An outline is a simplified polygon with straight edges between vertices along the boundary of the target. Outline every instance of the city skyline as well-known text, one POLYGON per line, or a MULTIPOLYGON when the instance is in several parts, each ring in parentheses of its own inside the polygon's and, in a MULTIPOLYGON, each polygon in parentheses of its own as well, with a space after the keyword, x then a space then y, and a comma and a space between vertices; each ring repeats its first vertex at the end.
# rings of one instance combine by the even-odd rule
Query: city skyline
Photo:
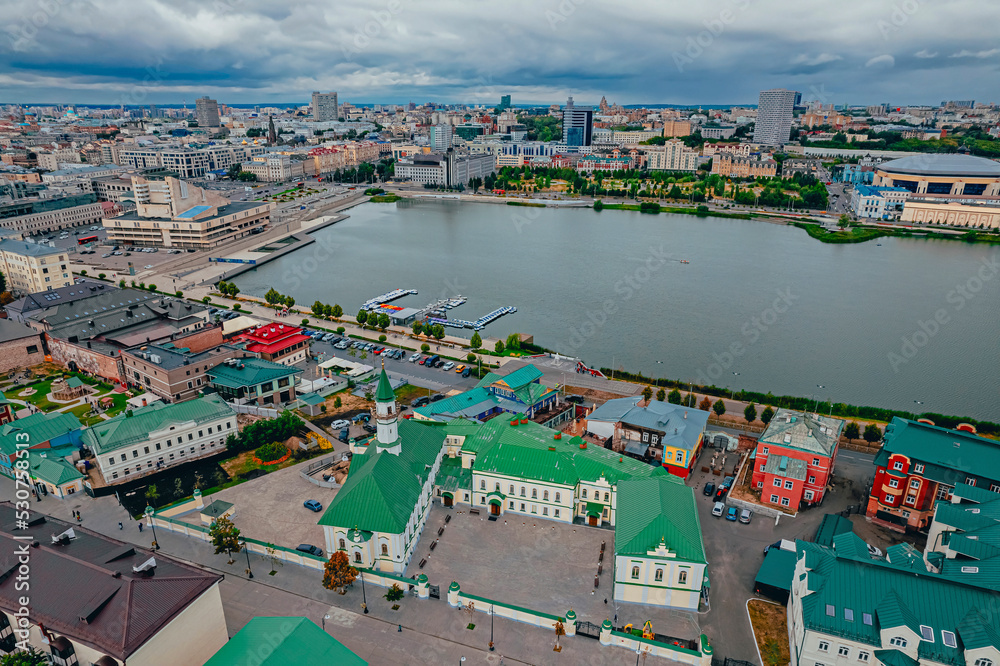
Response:
POLYGON ((110 0, 84 7, 56 1, 47 6, 21 2, 0 8, 6 34, 0 41, 0 81, 5 103, 190 104, 205 94, 226 104, 308 102, 313 90, 337 90, 341 99, 393 104, 433 100, 449 104, 494 105, 507 93, 515 104, 557 104, 571 95, 583 105, 602 98, 629 105, 753 103, 761 89, 784 88, 802 91, 804 100, 840 104, 936 104, 946 99, 992 100, 1000 54, 988 27, 1000 20, 1000 7, 962 0, 934 7, 911 0, 855 15, 826 0, 804 8, 779 0, 732 0, 712 9, 634 2, 609 8, 573 0, 513 7, 503 25, 489 19, 489 9, 446 2, 422 3, 419 8, 398 0, 361 7, 330 7, 308 0, 281 9, 245 0, 222 0, 211 5, 184 1, 168 5, 157 0, 121 5, 110 0), (621 20, 623 15, 643 17, 639 22, 621 20))

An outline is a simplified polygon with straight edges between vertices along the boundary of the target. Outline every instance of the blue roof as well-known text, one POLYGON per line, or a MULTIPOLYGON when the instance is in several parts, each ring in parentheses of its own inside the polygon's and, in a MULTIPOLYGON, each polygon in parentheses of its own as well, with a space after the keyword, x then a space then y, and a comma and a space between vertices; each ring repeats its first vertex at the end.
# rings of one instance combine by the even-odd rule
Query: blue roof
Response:
POLYGON ((196 206, 186 211, 185 211, 177 216, 177 219, 186 219, 193 218, 202 213, 211 209, 211 206, 196 206))
POLYGON ((905 188, 899 187, 880 187, 865 185, 857 185, 855 188, 858 195, 862 197, 871 196, 878 196, 885 192, 900 192, 909 191, 905 188))

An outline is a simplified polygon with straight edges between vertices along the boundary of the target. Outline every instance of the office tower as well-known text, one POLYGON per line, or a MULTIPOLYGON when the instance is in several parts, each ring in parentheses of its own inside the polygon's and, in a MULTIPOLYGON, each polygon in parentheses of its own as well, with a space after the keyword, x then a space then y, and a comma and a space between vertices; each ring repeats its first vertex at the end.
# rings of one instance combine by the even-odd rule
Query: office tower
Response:
POLYGON ((505 110, 511 108, 511 94, 502 95, 499 107, 501 110, 505 110))
POLYGON ((765 145, 776 146, 785 144, 789 139, 791 129, 794 103, 796 92, 784 89, 763 90, 759 96, 758 112, 754 134, 754 142, 765 145))
POLYGON ((219 110, 217 101, 206 96, 196 99, 196 121, 200 127, 220 127, 220 122, 219 110))
POLYGON ((574 105, 573 98, 569 97, 567 103, 562 112, 563 124, 563 144, 571 146, 589 146, 592 142, 593 111, 592 107, 579 107, 574 105))
POLYGON ((453 126, 446 124, 438 124, 430 127, 429 134, 429 140, 430 146, 433 151, 445 151, 452 147, 453 139, 453 126))
POLYGON ((313 120, 318 122, 335 121, 339 119, 338 106, 338 97, 336 92, 322 93, 317 91, 312 93, 312 112, 313 120))

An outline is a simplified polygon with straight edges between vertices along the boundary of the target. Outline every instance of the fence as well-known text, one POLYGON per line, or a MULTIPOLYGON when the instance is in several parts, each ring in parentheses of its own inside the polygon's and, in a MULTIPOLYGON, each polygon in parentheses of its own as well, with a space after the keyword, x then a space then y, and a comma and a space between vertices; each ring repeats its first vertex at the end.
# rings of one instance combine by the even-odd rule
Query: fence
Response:
POLYGON ((752 433, 762 433, 765 428, 763 425, 759 425, 727 421, 714 416, 710 416, 707 421, 709 425, 721 426, 752 433))
POLYGON ((602 645, 607 645, 623 647, 633 653, 664 657, 671 660, 696 666, 711 666, 713 650, 704 634, 700 636, 699 649, 695 650, 676 645, 656 641, 612 630, 610 621, 606 621, 602 628, 600 641, 602 645))
POLYGON ((320 487, 335 489, 340 488, 342 484, 331 481, 326 481, 321 478, 317 478, 312 475, 317 471, 334 465, 342 460, 345 454, 339 453, 326 458, 320 459, 309 464, 304 471, 300 470, 300 476, 311 483, 320 487))
POLYGON ((279 415, 279 411, 277 409, 267 408, 251 405, 247 405, 232 403, 227 403, 238 413, 265 417, 268 418, 275 418, 279 415))
POLYGON ((477 611, 509 619, 554 631, 557 623, 562 623, 567 636, 573 636, 576 632, 576 613, 571 610, 567 612, 566 618, 500 602, 486 598, 461 592, 460 584, 453 582, 448 590, 448 602, 451 606, 470 608, 477 611))

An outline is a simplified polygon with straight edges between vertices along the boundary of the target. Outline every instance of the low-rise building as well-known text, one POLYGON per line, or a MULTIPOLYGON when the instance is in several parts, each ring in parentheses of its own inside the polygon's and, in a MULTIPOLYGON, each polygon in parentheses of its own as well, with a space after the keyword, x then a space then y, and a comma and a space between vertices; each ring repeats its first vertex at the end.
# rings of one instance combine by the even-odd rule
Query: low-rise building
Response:
POLYGON ((301 373, 299 369, 286 365, 255 358, 233 358, 210 369, 206 373, 208 381, 213 389, 226 400, 240 404, 251 404, 261 406, 271 406, 289 403, 296 400, 295 375, 301 373))
POLYGON ((226 448, 226 437, 237 432, 236 413, 221 396, 211 395, 173 404, 156 402, 98 423, 84 431, 83 444, 92 452, 96 464, 107 484, 113 484, 155 473, 168 467, 218 453, 226 448))
POLYGON ((79 450, 82 434, 80 421, 71 413, 56 412, 48 414, 38 412, 4 425, 0 433, 0 474, 14 478, 16 461, 26 459, 28 466, 26 470, 36 496, 51 495, 61 500, 82 491, 84 476, 74 465, 80 459, 79 450))
POLYGON ((946 575, 961 574, 964 566, 968 578, 978 577, 988 579, 1000 571, 1000 547, 997 540, 1000 535, 1000 493, 962 483, 955 485, 949 501, 939 501, 935 503, 933 517, 928 529, 924 560, 937 572, 946 575), (971 568, 977 569, 972 576, 971 568))
POLYGON ((801 158, 789 158, 784 161, 781 166, 781 177, 786 179, 791 178, 798 174, 799 176, 810 175, 819 178, 822 171, 822 163, 819 159, 801 158))
POLYGON ((28 317, 33 313, 48 308, 57 303, 69 303, 96 295, 118 291, 118 287, 104 282, 88 281, 81 278, 79 282, 66 286, 30 293, 4 306, 7 316, 10 320, 28 324, 28 317))
POLYGON ((0 542, 6 554, 5 569, 11 572, 10 557, 25 545, 36 544, 30 551, 30 603, 26 605, 16 576, 5 575, 0 583, 0 651, 13 653, 18 643, 38 649, 53 664, 111 666, 158 666, 164 664, 199 664, 226 644, 228 636, 219 587, 222 576, 169 558, 160 551, 147 550, 106 537, 81 526, 31 511, 25 521, 11 502, 0 505, 0 542))
POLYGON ((102 219, 120 211, 106 202, 99 202, 93 192, 47 199, 19 199, 12 202, 0 205, 0 217, 5 227, 26 234, 39 234, 53 231, 100 224, 102 219))
POLYGON ((787 624, 790 646, 791 666, 814 666, 818 664, 879 664, 895 666, 990 666, 1000 660, 1000 620, 988 610, 1000 603, 994 575, 985 580, 973 565, 957 566, 953 573, 934 573, 911 545, 903 543, 888 547, 884 558, 870 553, 866 544, 850 531, 833 537, 833 548, 797 540, 796 560, 787 610, 787 624))
POLYGON ((291 159, 288 155, 276 154, 267 154, 254 157, 252 161, 241 163, 241 170, 255 175, 258 181, 269 182, 283 182, 292 178, 292 166, 291 159))
POLYGON ((972 427, 962 426, 956 430, 935 426, 928 422, 916 421, 895 417, 885 430, 882 447, 874 459, 876 469, 865 514, 873 522, 898 531, 923 530, 929 523, 937 501, 950 500, 954 487, 959 483, 1000 493, 1000 442, 977 436, 972 427))
MULTIPOLYGON (((647 404, 633 406, 619 416, 615 423, 611 440, 611 450, 629 455, 649 463, 665 467, 671 474, 684 478, 688 477, 703 446, 703 434, 710 413, 698 409, 660 401, 651 401, 647 404)), ((620 405, 613 405, 606 410, 604 405, 589 416, 588 423, 596 423, 607 417, 611 418, 620 405)))
POLYGON ((293 365, 305 361, 308 355, 310 337, 304 334, 301 327, 272 322, 255 328, 249 329, 240 334, 239 338, 244 344, 246 351, 266 361, 287 365, 293 365))
POLYGON ((691 133, 691 125, 690 121, 669 119, 664 121, 662 135, 665 137, 678 137, 689 136, 691 133))
POLYGON ((0 373, 7 373, 13 370, 19 370, 31 367, 43 362, 45 354, 42 339, 39 332, 24 324, 6 319, 0 319, 0 373))
POLYGON ((217 247, 259 231, 270 223, 271 204, 262 202, 233 202, 213 191, 193 186, 184 181, 169 176, 162 181, 151 181, 141 177, 133 177, 132 186, 137 206, 135 211, 102 221, 110 242, 130 245, 206 249, 217 247))
POLYGON ((220 344, 204 349, 192 349, 186 346, 185 338, 181 337, 166 343, 145 345, 122 352, 127 384, 153 393, 167 402, 178 402, 196 397, 209 387, 208 370, 232 358, 241 358, 246 354, 243 350, 231 344, 220 344))
POLYGON ((7 280, 7 289, 17 296, 73 285, 73 279, 66 249, 3 237, 0 241, 0 268, 7 280))
POLYGON ((902 222, 915 225, 932 225, 972 229, 1000 229, 1000 207, 992 202, 977 203, 956 201, 944 201, 925 198, 910 198, 905 201, 898 219, 902 222))
POLYGON ((578 160, 575 167, 578 172, 585 173, 592 173, 596 171, 609 172, 629 170, 634 167, 634 163, 630 158, 611 155, 597 155, 592 154, 585 155, 578 160))
POLYGON ((414 419, 446 421, 456 418, 462 418, 480 421, 501 413, 525 413, 530 418, 556 404, 559 392, 540 383, 543 373, 534 366, 529 364, 506 375, 490 372, 480 380, 474 389, 414 409, 414 419))
POLYGON ((865 185, 856 185, 851 192, 851 208, 855 215, 860 218, 883 220, 894 220, 900 218, 906 202, 911 194, 908 189, 896 187, 876 187, 865 185))
POLYGON ((753 468, 751 487, 761 492, 761 502, 787 508, 796 512, 803 504, 809 505, 821 502, 834 469, 840 437, 845 425, 844 420, 779 408, 758 439, 752 462, 753 468))
POLYGON ((254 617, 206 662, 204 666, 231 666, 251 663, 255 666, 327 666, 332 663, 341 666, 367 666, 368 662, 360 658, 327 632, 306 617, 254 617))
POLYGON ((657 148, 651 147, 646 150, 647 160, 647 169, 652 170, 685 171, 697 171, 698 161, 698 155, 697 151, 689 148, 681 141, 677 139, 668 140, 662 147, 657 148))

